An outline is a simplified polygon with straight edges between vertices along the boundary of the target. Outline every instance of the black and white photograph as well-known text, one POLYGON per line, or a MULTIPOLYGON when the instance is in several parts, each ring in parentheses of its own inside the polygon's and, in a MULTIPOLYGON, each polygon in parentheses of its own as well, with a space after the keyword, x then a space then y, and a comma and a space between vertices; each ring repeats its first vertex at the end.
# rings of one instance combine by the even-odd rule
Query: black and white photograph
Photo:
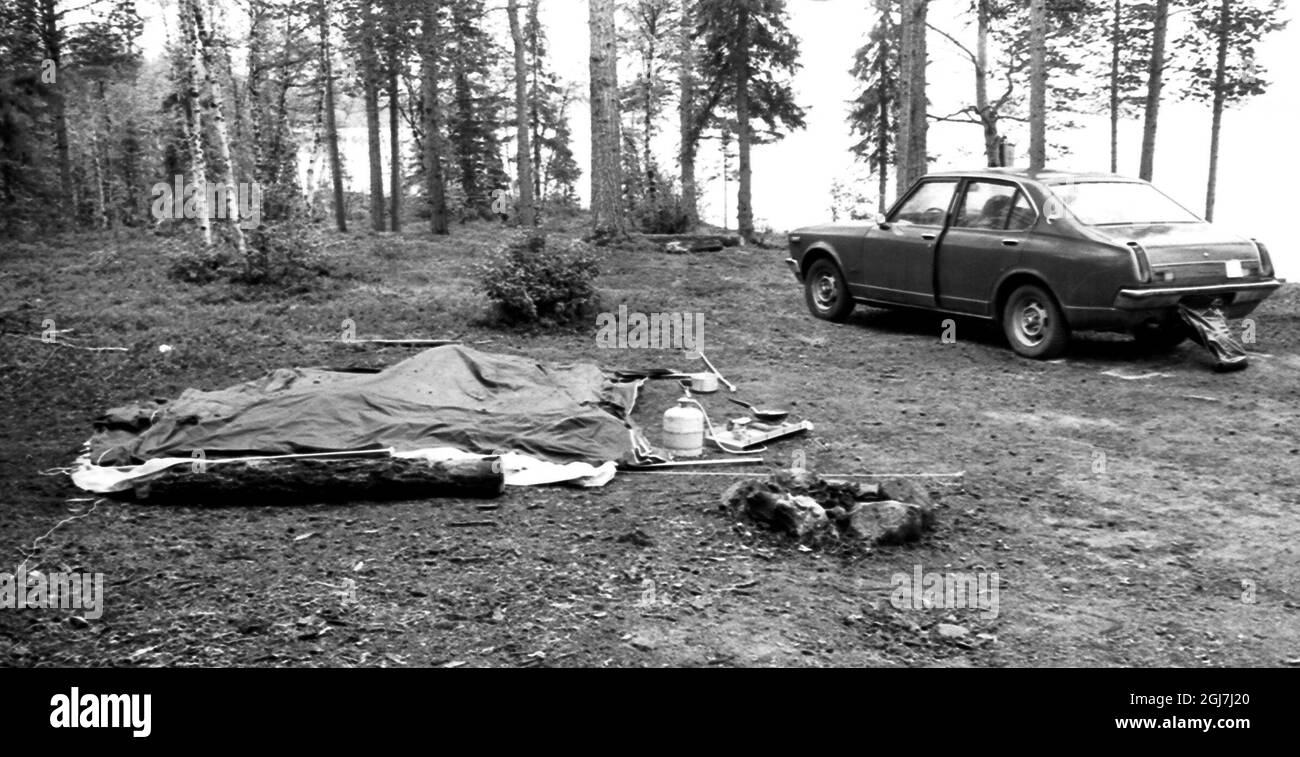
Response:
MULTIPOLYGON (((130 744, 163 733, 165 700, 137 678, 77 680, 76 671, 165 672, 200 690, 204 671, 238 669, 251 693, 308 669, 351 672, 456 669, 941 669, 959 685, 1007 669, 1056 670, 1053 686, 1070 690, 1071 671, 1283 672, 1300 667, 1300 294, 1295 206, 1300 28, 1287 0, 0 0, 0 668, 61 670, 60 684, 23 693, 39 729, 123 732, 130 744)), ((1200 685, 1192 674, 1169 686, 1106 685, 1084 730, 1243 731, 1285 727, 1250 709, 1268 698, 1264 684, 1200 685)))

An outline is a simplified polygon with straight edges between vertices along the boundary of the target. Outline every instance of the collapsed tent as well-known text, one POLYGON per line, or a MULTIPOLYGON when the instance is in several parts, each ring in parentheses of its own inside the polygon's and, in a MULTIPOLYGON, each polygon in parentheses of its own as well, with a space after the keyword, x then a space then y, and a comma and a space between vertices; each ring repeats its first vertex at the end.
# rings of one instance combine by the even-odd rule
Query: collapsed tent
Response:
POLYGON ((215 392, 188 390, 174 402, 139 404, 113 409, 97 420, 88 456, 79 462, 73 481, 88 491, 121 491, 164 469, 194 462, 387 451, 395 457, 433 461, 473 456, 506 456, 506 484, 525 485, 572 480, 601 484, 613 476, 613 462, 633 458, 640 437, 629 421, 640 383, 615 383, 594 365, 549 366, 527 358, 483 353, 463 347, 451 346, 430 350, 376 374, 302 369, 276 371, 260 379, 215 392))
POLYGON ((1190 333, 1194 341, 1209 350, 1216 362, 1216 369, 1222 371, 1241 370, 1249 366, 1249 354, 1243 344, 1233 334, 1223 310, 1217 304, 1209 308, 1193 308, 1186 305, 1180 306, 1180 314, 1183 320, 1190 328, 1190 333))

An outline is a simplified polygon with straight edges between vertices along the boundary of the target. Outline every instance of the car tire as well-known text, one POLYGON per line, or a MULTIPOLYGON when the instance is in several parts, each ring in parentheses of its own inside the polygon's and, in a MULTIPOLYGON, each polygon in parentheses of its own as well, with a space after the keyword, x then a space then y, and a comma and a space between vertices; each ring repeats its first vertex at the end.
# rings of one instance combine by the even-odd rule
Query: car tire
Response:
POLYGON ((1132 332, 1135 339, 1142 348, 1151 352, 1165 352, 1170 351, 1180 346, 1191 338, 1191 334, 1187 326, 1179 319, 1170 319, 1163 322, 1144 324, 1137 327, 1132 332))
POLYGON ((822 320, 838 323, 846 322, 851 316, 855 308, 855 304, 849 292, 846 280, 839 268, 831 259, 820 259, 811 266, 805 279, 805 291, 808 308, 815 317, 822 320))
POLYGON ((1004 309, 1002 322, 1006 336, 1014 351, 1023 357, 1040 360, 1056 359, 1066 351, 1070 338, 1070 331, 1061 309, 1052 295, 1043 287, 1036 285, 1026 285, 1015 290, 1008 299, 1004 309))

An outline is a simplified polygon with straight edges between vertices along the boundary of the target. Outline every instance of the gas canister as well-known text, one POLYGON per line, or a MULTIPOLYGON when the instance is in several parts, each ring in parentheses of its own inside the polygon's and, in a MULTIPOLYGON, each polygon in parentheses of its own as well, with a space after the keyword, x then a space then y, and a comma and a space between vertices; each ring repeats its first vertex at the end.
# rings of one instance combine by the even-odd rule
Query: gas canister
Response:
POLYGON ((680 399, 676 407, 671 408, 664 414, 663 425, 663 448, 675 458, 695 458, 702 457, 704 453, 705 431, 705 417, 703 412, 692 399, 680 399))

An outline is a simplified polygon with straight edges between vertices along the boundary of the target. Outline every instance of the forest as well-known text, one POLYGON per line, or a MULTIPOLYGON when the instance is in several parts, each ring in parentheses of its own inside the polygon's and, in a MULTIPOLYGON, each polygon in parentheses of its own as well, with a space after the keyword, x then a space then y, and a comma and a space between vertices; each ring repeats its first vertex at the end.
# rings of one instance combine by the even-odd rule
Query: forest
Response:
POLYGON ((1219 145, 1224 111, 1267 90, 1269 74, 1254 62, 1262 40, 1284 26, 1282 0, 970 0, 959 18, 937 18, 929 0, 873 0, 874 26, 862 30, 862 46, 842 51, 859 89, 816 104, 791 86, 803 52, 788 23, 798 4, 777 0, 590 0, 590 69, 587 81, 565 80, 553 67, 543 0, 167 0, 146 6, 133 0, 8 0, 0 9, 0 235, 25 238, 67 230, 151 229, 184 237, 238 261, 250 261, 312 229, 395 231, 416 224, 439 236, 480 218, 531 228, 549 217, 575 214, 588 198, 592 239, 637 233, 683 234, 700 226, 698 159, 706 145, 720 144, 738 188, 733 222, 744 240, 755 239, 753 148, 803 128, 808 106, 842 108, 855 157, 871 171, 880 205, 930 170, 927 131, 938 122, 967 124, 991 167, 1008 163, 1007 131, 1028 129, 1027 167, 1044 168, 1054 153, 1053 135, 1081 114, 1110 116, 1113 170, 1117 170, 1121 120, 1142 120, 1141 175, 1149 180, 1160 139, 1160 104, 1173 100, 1200 101, 1213 115, 1204 216, 1214 217, 1219 145), (970 62, 969 98, 957 112, 935 113, 927 93, 935 46, 948 46, 970 62), (339 135, 353 106, 364 115, 366 160, 345 160, 339 135), (590 144, 575 144, 574 119, 590 110, 590 144), (161 40, 145 34, 148 20, 164 32, 161 40))

